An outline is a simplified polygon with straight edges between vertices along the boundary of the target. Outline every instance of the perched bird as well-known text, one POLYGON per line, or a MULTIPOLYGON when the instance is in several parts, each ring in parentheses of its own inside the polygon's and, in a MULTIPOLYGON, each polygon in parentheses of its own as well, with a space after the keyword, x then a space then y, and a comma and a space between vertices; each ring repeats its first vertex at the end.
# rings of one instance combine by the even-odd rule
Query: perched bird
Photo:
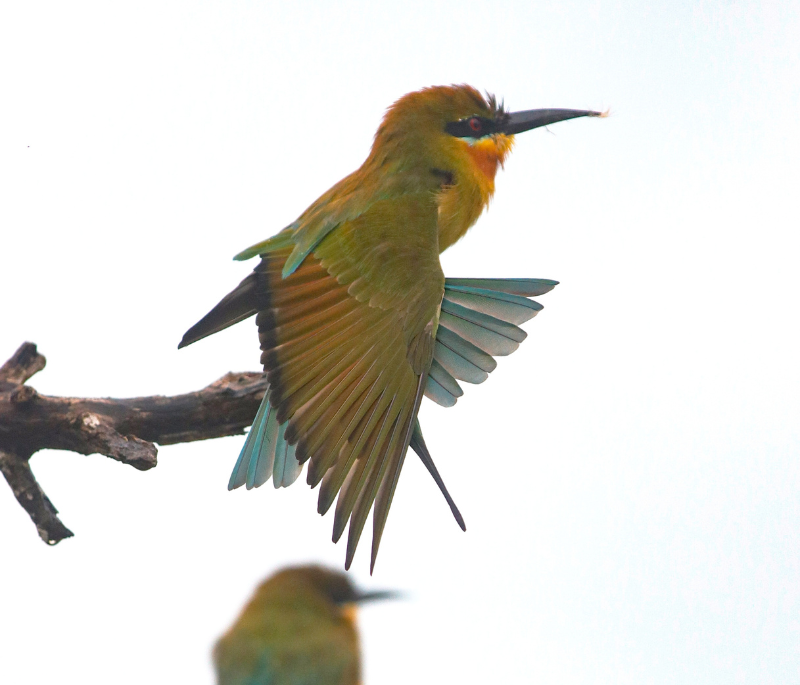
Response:
POLYGON ((355 606, 363 602, 394 597, 392 592, 359 592, 344 573, 331 571, 318 566, 302 566, 281 570, 260 585, 233 625, 218 641, 213 653, 218 685, 355 685, 360 682, 360 662, 359 643, 355 620, 355 606))
POLYGON ((274 236, 241 252, 234 259, 262 258, 252 274, 184 335, 179 348, 255 315, 269 387, 231 476, 229 488, 260 486, 271 476, 276 488, 292 484, 307 461, 309 485, 321 485, 317 510, 324 515, 336 499, 333 538, 336 543, 350 521, 345 568, 349 568, 369 511, 374 504, 371 571, 408 446, 412 446, 432 474, 463 530, 465 525, 426 448, 417 417, 423 395, 444 406, 452 406, 463 392, 457 380, 480 384, 496 366, 493 356, 510 354, 527 335, 516 325, 530 319, 543 307, 527 298, 550 291, 558 282, 544 279, 445 279, 438 255, 464 236, 488 204, 495 190, 495 175, 511 149, 515 134, 571 118, 603 116, 597 111, 543 109, 509 113, 494 99, 467 85, 430 87, 404 96, 388 109, 364 165, 324 193, 293 223, 274 236))

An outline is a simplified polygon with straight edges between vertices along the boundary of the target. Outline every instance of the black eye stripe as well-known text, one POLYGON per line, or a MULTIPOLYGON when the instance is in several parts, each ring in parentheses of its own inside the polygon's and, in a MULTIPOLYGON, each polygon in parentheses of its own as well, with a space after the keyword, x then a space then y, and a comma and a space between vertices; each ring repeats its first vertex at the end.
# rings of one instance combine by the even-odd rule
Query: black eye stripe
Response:
POLYGON ((450 122, 445 125, 445 131, 455 137, 465 137, 478 138, 490 135, 496 132, 497 128, 495 121, 486 117, 473 116, 454 122, 450 122))

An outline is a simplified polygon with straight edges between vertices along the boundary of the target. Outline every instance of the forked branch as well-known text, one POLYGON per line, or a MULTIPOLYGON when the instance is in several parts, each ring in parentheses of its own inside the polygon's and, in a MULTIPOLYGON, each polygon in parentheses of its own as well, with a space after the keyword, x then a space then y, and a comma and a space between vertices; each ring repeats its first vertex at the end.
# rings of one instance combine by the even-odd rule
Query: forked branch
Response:
POLYGON ((168 397, 154 396, 125 399, 53 397, 42 395, 25 383, 36 373, 44 368, 46 361, 33 343, 24 343, 0 369, 0 469, 21 506, 28 512, 43 540, 52 545, 74 534, 58 519, 58 513, 37 482, 28 463, 34 453, 43 449, 67 450, 87 455, 99 453, 143 471, 157 465, 157 444, 165 445, 240 434, 251 424, 267 386, 266 378, 260 372, 229 373, 205 388, 196 392, 168 397))

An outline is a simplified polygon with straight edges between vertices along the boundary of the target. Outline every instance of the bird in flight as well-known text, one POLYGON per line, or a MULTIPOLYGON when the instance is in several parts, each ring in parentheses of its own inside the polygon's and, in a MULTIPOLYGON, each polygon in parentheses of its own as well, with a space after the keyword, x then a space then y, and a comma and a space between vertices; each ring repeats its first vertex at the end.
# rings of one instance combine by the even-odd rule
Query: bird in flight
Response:
POLYGON ((349 523, 345 568, 349 568, 369 512, 373 508, 372 571, 407 449, 411 446, 431 473, 462 529, 466 527, 427 450, 417 418, 423 395, 443 406, 452 406, 463 392, 458 382, 481 383, 497 365, 493 357, 512 353, 527 335, 518 325, 534 316, 543 307, 529 298, 549 292, 558 282, 544 279, 444 278, 438 255, 459 240, 476 221, 494 194, 496 169, 502 167, 517 134, 568 119, 603 116, 599 111, 546 109, 509 112, 492 96, 483 96, 470 85, 429 87, 403 96, 387 110, 363 166, 331 187, 284 230, 236 255, 237 261, 261 257, 253 272, 184 335, 180 348, 255 315, 268 388, 235 466, 228 487, 258 487, 272 477, 275 487, 291 485, 308 462, 307 481, 313 487, 320 485, 318 512, 324 515, 336 500, 332 540, 338 541, 349 523))
POLYGON ((346 574, 329 570, 319 566, 310 565, 283 569, 261 584, 230 629, 218 640, 213 653, 218 685, 356 685, 361 682, 359 640, 355 622, 357 606, 365 602, 396 597, 396 593, 385 591, 362 592, 353 586, 346 574))

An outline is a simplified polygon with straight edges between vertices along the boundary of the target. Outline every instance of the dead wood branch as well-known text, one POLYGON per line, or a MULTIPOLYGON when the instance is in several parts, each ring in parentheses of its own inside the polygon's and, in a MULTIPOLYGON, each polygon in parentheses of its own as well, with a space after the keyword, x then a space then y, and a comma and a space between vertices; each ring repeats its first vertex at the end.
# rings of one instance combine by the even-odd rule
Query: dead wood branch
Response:
POLYGON ((267 386, 266 378, 260 372, 229 373, 200 391, 170 397, 156 396, 125 399, 90 399, 44 396, 24 383, 44 367, 46 362, 33 343, 24 343, 0 369, 0 469, 21 506, 28 512, 43 540, 51 545, 73 535, 59 520, 56 510, 37 482, 28 462, 34 453, 43 449, 67 450, 86 455, 99 453, 143 471, 157 465, 157 444, 165 445, 240 434, 251 424, 267 386))

